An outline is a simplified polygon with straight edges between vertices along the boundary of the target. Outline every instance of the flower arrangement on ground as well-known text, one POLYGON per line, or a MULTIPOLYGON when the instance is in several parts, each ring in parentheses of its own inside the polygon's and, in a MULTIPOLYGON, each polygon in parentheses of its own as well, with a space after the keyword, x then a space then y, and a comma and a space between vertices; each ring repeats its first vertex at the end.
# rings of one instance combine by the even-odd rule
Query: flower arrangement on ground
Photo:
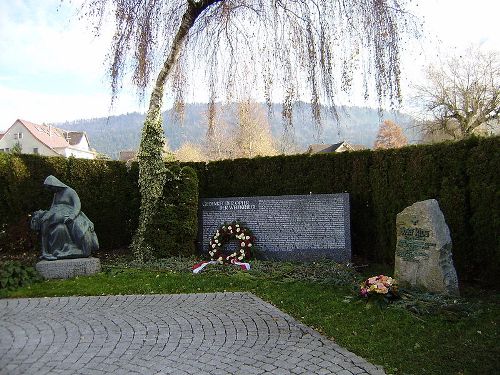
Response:
POLYGON ((242 223, 236 221, 229 224, 225 224, 220 227, 212 237, 209 243, 209 255, 211 256, 211 260, 217 261, 221 263, 230 263, 234 260, 242 261, 251 259, 251 249, 254 245, 255 238, 249 228, 245 227, 242 223), (239 249, 230 254, 225 254, 223 250, 224 245, 234 239, 238 240, 239 249))
POLYGON ((246 270, 250 269, 250 265, 246 262, 252 258, 252 249, 254 246, 255 238, 251 230, 242 223, 238 221, 234 221, 231 223, 225 223, 219 227, 209 241, 209 247, 208 251, 211 260, 208 262, 203 262, 193 266, 193 272, 196 273, 200 272, 206 265, 215 263, 226 264, 232 264, 237 265, 246 270), (238 244, 238 249, 230 253, 226 253, 224 250, 224 245, 234 240, 236 240, 238 244))
POLYGON ((363 282, 360 285, 359 293, 362 298, 366 298, 367 302, 372 302, 376 303, 380 307, 386 305, 394 300, 399 298, 396 280, 388 276, 382 275, 377 275, 379 276, 374 276, 367 279, 363 282))

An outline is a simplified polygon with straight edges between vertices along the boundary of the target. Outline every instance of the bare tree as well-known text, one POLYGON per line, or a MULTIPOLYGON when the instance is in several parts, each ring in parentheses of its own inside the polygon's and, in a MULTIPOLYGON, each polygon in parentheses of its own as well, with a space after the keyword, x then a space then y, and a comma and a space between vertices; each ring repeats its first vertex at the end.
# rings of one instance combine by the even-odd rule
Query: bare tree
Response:
POLYGON ((202 149, 199 145, 187 142, 182 144, 180 148, 176 151, 174 153, 176 159, 182 162, 200 162, 208 160, 202 149))
POLYGON ((374 149, 380 149, 399 148, 408 145, 408 139, 404 134, 402 128, 394 122, 390 120, 385 120, 380 126, 375 143, 374 144, 374 149))
POLYGON ((269 156, 278 154, 275 147, 273 138, 264 105, 248 99, 235 103, 229 103, 225 105, 217 103, 217 110, 214 117, 212 118, 209 110, 206 114, 208 122, 212 121, 214 124, 211 131, 207 133, 206 145, 205 147, 207 154, 209 160, 215 160, 241 158, 249 158, 257 156, 269 156))
POLYGON ((257 156, 272 156, 277 154, 273 138, 270 130, 270 126, 264 109, 256 102, 247 99, 238 103, 237 109, 238 113, 238 121, 234 135, 234 141, 235 149, 233 153, 234 157, 244 157, 249 158, 257 156))
POLYGON ((142 239, 148 218, 152 216, 165 179, 165 167, 161 160, 161 148, 163 141, 161 110, 165 84, 169 81, 176 94, 176 108, 182 111, 183 92, 188 81, 199 78, 195 74, 203 65, 211 93, 211 103, 215 102, 217 92, 234 93, 238 82, 250 82, 253 87, 262 86, 267 103, 271 105, 271 92, 273 85, 279 85, 284 92, 283 113, 285 125, 291 126, 293 102, 302 95, 301 90, 309 93, 313 115, 319 128, 321 124, 320 106, 323 101, 335 110, 334 100, 337 90, 349 91, 354 71, 360 66, 367 75, 374 77, 375 90, 380 101, 387 97, 392 102, 399 99, 399 56, 402 31, 407 29, 407 17, 401 4, 407 0, 147 0, 86 0, 84 7, 85 15, 96 21, 95 26, 98 32, 109 14, 115 19, 115 33, 109 58, 112 95, 116 97, 126 72, 131 71, 133 84, 143 93, 150 84, 152 77, 156 76, 143 129, 138 157, 140 170, 139 183, 142 199, 138 230, 132 246, 138 261, 144 260, 149 252, 142 239))
POLYGON ((231 159, 234 148, 234 140, 231 134, 230 126, 226 118, 227 111, 221 103, 217 103, 211 102, 208 110, 205 114, 209 128, 206 134, 205 145, 206 154, 208 160, 212 160, 231 159))
POLYGON ((424 140, 461 139, 477 134, 486 133, 490 130, 499 129, 500 102, 500 61, 496 52, 484 52, 478 47, 470 47, 463 55, 450 57, 444 62, 437 65, 432 65, 427 68, 427 83, 416 87, 418 93, 416 98, 425 111, 424 115, 431 116, 431 119, 423 119, 420 124, 424 140))

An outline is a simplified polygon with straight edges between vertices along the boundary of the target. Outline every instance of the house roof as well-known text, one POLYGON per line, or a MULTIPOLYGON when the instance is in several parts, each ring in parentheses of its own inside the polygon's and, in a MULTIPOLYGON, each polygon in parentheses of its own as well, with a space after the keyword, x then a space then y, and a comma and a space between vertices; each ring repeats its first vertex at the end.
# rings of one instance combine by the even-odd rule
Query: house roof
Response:
POLYGON ((86 136, 85 132, 69 131, 64 131, 65 133, 66 138, 70 145, 75 145, 80 143, 81 139, 85 136, 86 136))
POLYGON ((0 139, 2 139, 4 135, 4 133, 0 133, 0 139))
POLYGON ((127 161, 133 159, 135 159, 137 155, 137 151, 133 150, 122 150, 124 151, 119 151, 119 160, 122 161, 127 161))
POLYGON ((353 150, 352 146, 346 142, 339 142, 341 143, 331 144, 314 144, 310 145, 307 151, 307 152, 311 154, 322 153, 326 153, 337 152, 338 149, 343 146, 349 149, 353 150))
POLYGON ((32 135, 47 146, 53 149, 58 148, 64 148, 72 146, 66 139, 64 130, 54 127, 54 126, 42 124, 42 125, 32 123, 26 120, 18 119, 18 121, 23 124, 32 135))
POLYGON ((370 148, 366 146, 361 144, 350 144, 350 145, 354 150, 355 151, 366 150, 370 148))

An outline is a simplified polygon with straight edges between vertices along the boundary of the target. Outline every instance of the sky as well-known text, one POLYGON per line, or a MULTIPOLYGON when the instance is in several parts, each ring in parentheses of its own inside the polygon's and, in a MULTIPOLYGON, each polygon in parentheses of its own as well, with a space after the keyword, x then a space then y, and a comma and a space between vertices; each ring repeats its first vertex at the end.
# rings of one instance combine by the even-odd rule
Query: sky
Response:
MULTIPOLYGON (((125 84, 116 104, 110 110, 110 90, 104 60, 110 44, 111 28, 100 38, 94 37, 87 21, 78 19, 77 10, 83 0, 0 0, 0 131, 7 129, 18 118, 37 123, 50 123, 105 116, 146 110, 144 103, 140 103, 135 91, 125 84)), ((423 81, 423 68, 431 62, 447 54, 461 51, 472 44, 479 44, 491 49, 500 50, 500 35, 497 18, 500 13, 500 2, 496 0, 476 0, 472 2, 463 0, 411 0, 411 11, 424 22, 422 39, 408 45, 402 55, 403 93, 404 104, 402 110, 410 109, 409 101, 412 84, 423 81)), ((207 101, 206 90, 193 87, 186 101, 207 101)), ((359 105, 373 105, 362 101, 361 97, 344 104, 359 105)))

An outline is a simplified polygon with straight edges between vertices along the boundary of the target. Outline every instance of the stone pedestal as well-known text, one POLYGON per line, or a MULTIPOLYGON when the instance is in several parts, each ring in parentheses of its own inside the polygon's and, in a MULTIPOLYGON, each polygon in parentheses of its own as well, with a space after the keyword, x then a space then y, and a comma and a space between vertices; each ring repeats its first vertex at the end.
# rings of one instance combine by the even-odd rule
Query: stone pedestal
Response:
POLYGON ((91 258, 86 258, 68 259, 51 261, 43 260, 36 264, 36 269, 44 279, 66 279, 80 276, 91 275, 100 272, 101 268, 100 261, 98 258, 89 257, 91 258))
POLYGON ((407 285, 427 290, 433 292, 451 295, 459 295, 457 275, 452 261, 452 243, 449 229, 445 221, 444 216, 436 200, 431 199, 424 201, 418 202, 407 208, 397 215, 396 223, 397 237, 395 264, 395 277, 402 286, 407 285))

